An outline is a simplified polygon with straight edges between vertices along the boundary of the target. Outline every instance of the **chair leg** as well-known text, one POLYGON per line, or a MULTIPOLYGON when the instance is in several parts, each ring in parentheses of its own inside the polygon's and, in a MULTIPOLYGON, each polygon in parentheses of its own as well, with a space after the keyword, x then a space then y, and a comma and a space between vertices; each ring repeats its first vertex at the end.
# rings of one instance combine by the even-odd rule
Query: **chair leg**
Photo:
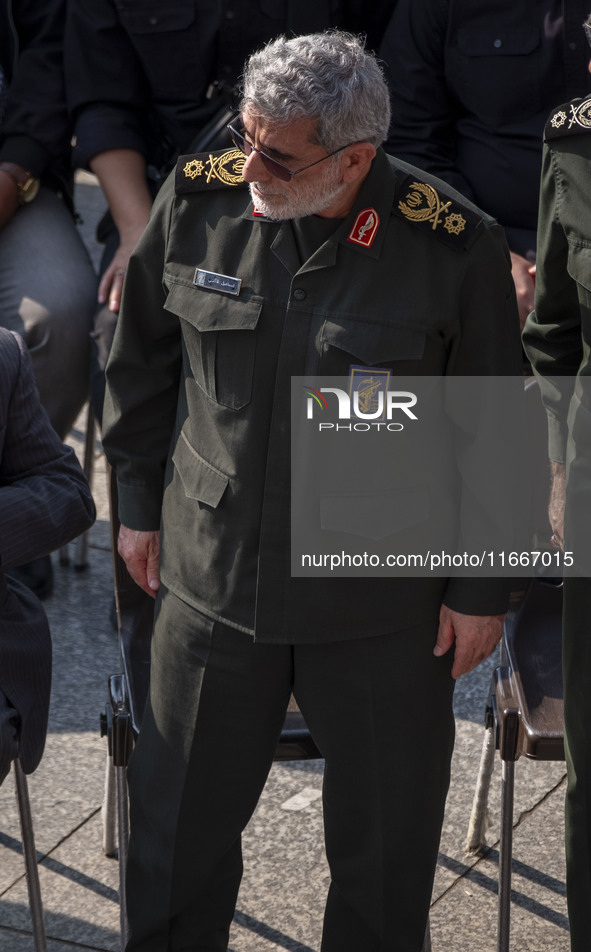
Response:
POLYGON ((28 891, 33 930, 35 948, 36 952, 47 952, 47 943, 43 915, 43 909, 40 888, 37 862, 27 780, 19 760, 15 759, 14 763, 16 790, 19 812, 28 891))
POLYGON ((512 858, 513 814, 515 761, 502 760, 502 767, 501 834, 499 856, 499 892, 498 915, 498 952, 509 952, 510 938, 511 890, 512 858))
POLYGON ((116 779, 112 756, 107 751, 104 791, 104 797, 101 811, 103 828, 103 837, 102 841, 103 851, 105 855, 111 857, 116 855, 117 849, 116 832, 117 834, 116 809, 116 779))
POLYGON ((115 769, 117 785, 118 828, 119 832, 119 888, 120 910, 121 942, 121 950, 124 952, 129 936, 126 903, 126 886, 127 860, 129 836, 129 819, 127 778, 125 766, 116 766, 115 769))
POLYGON ((490 785, 494 766, 495 750, 495 734, 494 727, 487 727, 485 731, 478 775, 474 795, 466 843, 466 851, 476 855, 481 855, 487 846, 485 834, 488 823, 488 801, 490 785))
MULTIPOLYGON (((83 466, 83 472, 92 491, 92 485, 94 469, 95 453, 96 423, 95 414, 92 405, 92 401, 89 401, 87 408, 87 421, 85 439, 83 466)), ((82 534, 77 540, 75 544, 74 568, 79 571, 85 569, 88 565, 88 531, 82 534)))

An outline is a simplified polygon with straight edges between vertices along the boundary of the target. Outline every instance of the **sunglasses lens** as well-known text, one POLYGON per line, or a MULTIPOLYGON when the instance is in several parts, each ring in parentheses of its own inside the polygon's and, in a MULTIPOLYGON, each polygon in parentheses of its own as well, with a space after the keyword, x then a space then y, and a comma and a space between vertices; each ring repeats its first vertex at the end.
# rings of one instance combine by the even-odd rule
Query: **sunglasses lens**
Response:
POLYGON ((292 178, 290 171, 264 153, 255 149, 252 145, 242 134, 238 132, 230 125, 227 126, 235 146, 248 158, 254 150, 259 155, 264 165, 272 175, 284 181, 288 181, 292 178))
POLYGON ((230 126, 228 126, 234 145, 248 157, 252 150, 250 143, 239 133, 230 126))
POLYGON ((275 177, 276 177, 283 181, 288 181, 291 179, 291 175, 290 171, 274 160, 262 152, 259 152, 260 157, 268 171, 275 177))

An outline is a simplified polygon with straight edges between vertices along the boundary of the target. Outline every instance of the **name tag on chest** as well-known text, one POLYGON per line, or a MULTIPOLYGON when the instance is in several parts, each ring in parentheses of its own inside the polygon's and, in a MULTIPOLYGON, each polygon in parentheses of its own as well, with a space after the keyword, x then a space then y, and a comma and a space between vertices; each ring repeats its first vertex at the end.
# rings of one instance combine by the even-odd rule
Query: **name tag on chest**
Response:
POLYGON ((241 279, 234 277, 207 271, 197 268, 195 274, 193 282, 195 286, 210 290, 215 290, 238 296, 239 295, 241 286, 241 279))

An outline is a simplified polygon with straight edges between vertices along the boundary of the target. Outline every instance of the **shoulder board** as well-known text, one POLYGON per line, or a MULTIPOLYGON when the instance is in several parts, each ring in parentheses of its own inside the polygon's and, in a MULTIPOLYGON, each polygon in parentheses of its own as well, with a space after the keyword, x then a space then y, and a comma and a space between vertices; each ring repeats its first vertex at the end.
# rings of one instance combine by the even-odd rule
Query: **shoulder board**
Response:
POLYGON ((393 213, 422 229, 430 232, 442 241, 460 250, 468 245, 483 222, 483 218, 477 211, 460 201, 453 195, 412 175, 407 175, 401 181, 394 196, 393 213))
POLYGON ((239 150, 232 148, 196 154, 180 156, 177 161, 175 173, 175 190, 177 194, 238 187, 247 187, 241 175, 245 160, 244 154, 239 150))
POLYGON ((553 111, 546 124, 544 132, 544 139, 548 140, 591 131, 591 97, 589 98, 577 98, 559 107, 553 111))

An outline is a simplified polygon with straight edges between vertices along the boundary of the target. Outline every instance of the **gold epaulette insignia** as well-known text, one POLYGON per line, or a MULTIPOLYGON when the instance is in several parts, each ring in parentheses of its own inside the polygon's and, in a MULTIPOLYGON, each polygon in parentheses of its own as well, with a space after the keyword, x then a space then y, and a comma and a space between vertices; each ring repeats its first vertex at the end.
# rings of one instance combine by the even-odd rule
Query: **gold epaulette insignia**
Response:
POLYGON ((430 184, 416 180, 411 176, 406 176, 397 190, 394 203, 393 212, 408 221, 427 227, 441 239, 459 248, 465 247, 477 228, 482 222, 482 218, 476 212, 440 191, 430 184))
POLYGON ((578 98, 561 106, 553 111, 546 124, 543 137, 547 140, 591 131, 591 98, 584 99, 578 98))
POLYGON ((175 192, 180 194, 211 189, 233 188, 246 185, 242 177, 242 172, 245 161, 244 153, 239 150, 233 148, 191 155, 180 156, 177 162, 175 174, 175 192))

